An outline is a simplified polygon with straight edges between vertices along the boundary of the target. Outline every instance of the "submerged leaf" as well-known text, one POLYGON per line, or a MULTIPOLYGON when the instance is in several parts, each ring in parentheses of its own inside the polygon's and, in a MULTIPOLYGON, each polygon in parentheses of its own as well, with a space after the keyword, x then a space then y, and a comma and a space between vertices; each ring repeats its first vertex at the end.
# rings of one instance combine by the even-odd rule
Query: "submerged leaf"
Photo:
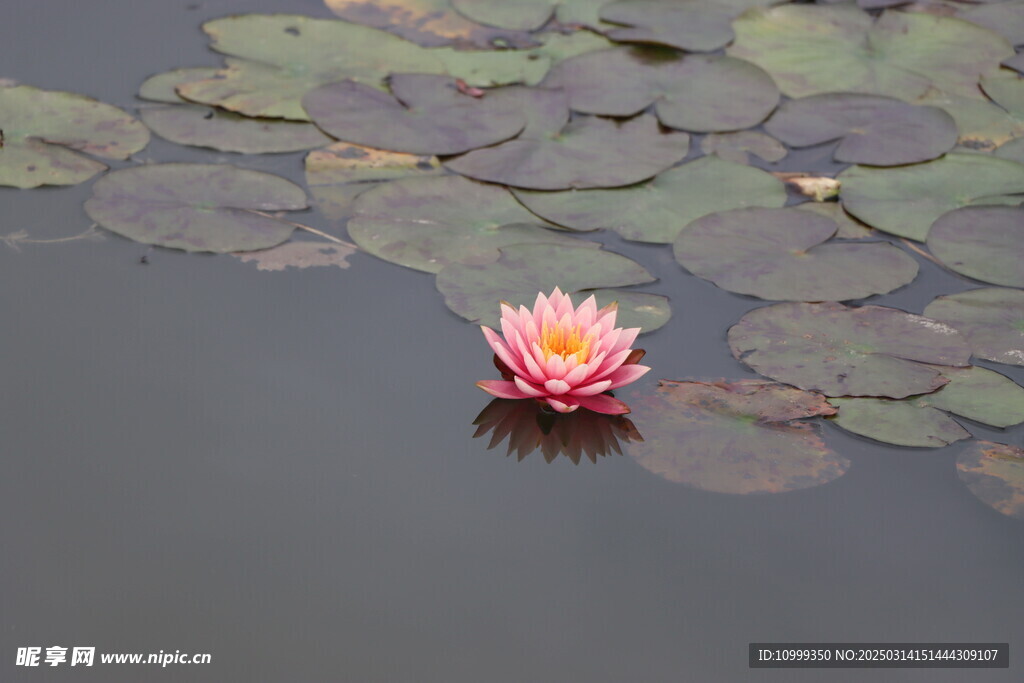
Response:
POLYGON ((972 493, 983 502, 1004 515, 1024 520, 1024 449, 1010 445, 986 441, 977 441, 964 449, 957 458, 958 475, 972 493))
POLYGON ((1024 291, 1004 288, 984 288, 938 297, 925 308, 924 314, 954 326, 964 334, 975 357, 1013 365, 1024 365, 1024 291))
POLYGON ((967 207, 948 212, 940 217, 933 223, 927 239, 929 250, 948 267, 956 272, 987 283, 1016 287, 1024 287, 1024 207, 967 207))
POLYGON ((339 244, 309 241, 296 242, 291 241, 269 249, 232 254, 243 262, 254 262, 260 271, 282 271, 290 267, 301 269, 312 267, 334 266, 346 270, 350 264, 347 259, 356 252, 351 247, 339 244))

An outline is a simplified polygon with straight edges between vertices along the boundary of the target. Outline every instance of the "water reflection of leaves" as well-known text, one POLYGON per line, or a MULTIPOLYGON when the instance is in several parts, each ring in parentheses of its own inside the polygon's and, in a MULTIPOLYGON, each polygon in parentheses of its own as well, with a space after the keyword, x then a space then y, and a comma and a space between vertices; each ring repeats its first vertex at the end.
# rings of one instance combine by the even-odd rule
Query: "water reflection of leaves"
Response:
POLYGON ((532 452, 540 450, 545 460, 550 463, 561 453, 578 465, 584 454, 592 463, 597 463, 597 457, 622 453, 620 442, 636 442, 644 440, 632 422, 624 416, 603 415, 586 410, 579 410, 566 414, 551 413, 533 401, 503 399, 493 399, 473 421, 477 428, 474 438, 493 432, 487 449, 494 449, 507 438, 507 456, 515 452, 520 461, 532 452))

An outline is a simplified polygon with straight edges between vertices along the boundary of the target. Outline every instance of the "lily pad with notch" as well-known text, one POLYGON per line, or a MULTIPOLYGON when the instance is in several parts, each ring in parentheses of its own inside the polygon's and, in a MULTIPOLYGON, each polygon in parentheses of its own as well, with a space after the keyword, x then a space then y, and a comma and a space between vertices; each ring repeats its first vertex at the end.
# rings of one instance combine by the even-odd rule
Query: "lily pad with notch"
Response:
POLYGON ((939 107, 952 116, 957 126, 959 135, 959 144, 975 150, 990 151, 1017 137, 1024 136, 1024 117, 1013 114, 989 101, 949 94, 933 90, 916 103, 939 107))
POLYGON ((713 213, 694 220, 680 232, 674 243, 675 258, 688 271, 728 291, 771 300, 800 301, 844 301, 887 293, 911 282, 917 276, 918 264, 911 256, 888 242, 827 242, 837 231, 838 225, 829 218, 793 208, 747 208, 713 213))
POLYGON ((730 21, 750 7, 776 4, 772 0, 619 0, 604 4, 599 14, 604 21, 625 26, 606 31, 606 35, 619 42, 663 45, 691 52, 708 52, 724 47, 734 39, 730 21))
POLYGON ((923 314, 957 327, 967 339, 974 356, 1001 363, 1024 366, 1024 290, 992 287, 978 289, 937 297, 925 309, 923 314))
POLYGON ((613 229, 629 240, 658 243, 671 243, 688 223, 712 212, 751 206, 782 207, 786 201, 786 192, 782 183, 771 175, 758 169, 709 156, 703 157, 671 169, 640 185, 616 189, 577 190, 565 192, 538 192, 515 190, 516 197, 536 214, 556 224, 579 230, 613 229))
POLYGON ((0 146, 0 184, 21 188, 32 188, 44 185, 72 185, 82 182, 107 169, 106 165, 78 152, 109 159, 126 159, 146 146, 149 140, 149 131, 137 120, 121 109, 86 96, 68 92, 43 90, 25 85, 0 86, 0 128, 3 132, 3 140, 0 146))
POLYGON ((958 130, 953 117, 938 107, 911 105, 895 98, 854 93, 827 93, 784 102, 765 125, 766 131, 788 145, 799 148, 839 140, 834 156, 835 161, 878 166, 891 166, 916 163, 933 159, 951 150, 958 141, 958 130))
POLYGON ((986 441, 977 441, 966 447, 957 457, 957 468, 960 479, 977 498, 997 511, 1009 517, 1024 520, 1024 449, 1011 445, 986 441))
POLYGON ((557 286, 567 293, 649 283, 656 280, 643 266, 624 256, 595 247, 600 245, 585 242, 581 245, 521 244, 500 247, 500 258, 491 263, 473 265, 456 263, 447 266, 437 274, 436 287, 444 295, 446 304, 451 310, 465 319, 485 325, 496 326, 500 313, 500 301, 506 301, 514 306, 531 305, 539 291, 551 291, 557 286))
POLYGON ((1024 177, 1024 164, 980 154, 950 153, 939 159, 925 163, 896 168, 877 168, 854 166, 842 172, 837 178, 841 183, 841 194, 846 210, 865 223, 888 233, 924 242, 932 225, 942 214, 967 205, 1016 205, 1024 201, 1024 177))
POLYGON ((891 308, 876 306, 849 307, 835 302, 820 303, 782 303, 756 309, 746 314, 728 332, 729 345, 735 357, 761 374, 806 390, 819 392, 831 397, 854 396, 872 396, 899 398, 932 392, 949 382, 932 365, 967 367, 971 351, 962 335, 951 326, 932 319, 891 308))
POLYGON ((781 493, 825 484, 842 476, 850 466, 849 461, 829 449, 821 438, 818 426, 802 420, 836 412, 821 396, 773 382, 750 380, 716 383, 661 380, 655 392, 635 392, 627 399, 633 410, 630 416, 644 437, 644 442, 630 444, 628 452, 642 467, 670 481, 713 492, 736 494, 781 493))
POLYGON ((227 165, 175 163, 138 166, 113 172, 97 181, 93 187, 93 195, 85 204, 85 209, 91 218, 105 228, 139 242, 190 251, 223 252, 249 251, 270 248, 287 240, 295 229, 295 225, 265 213, 270 212, 300 210, 308 206, 303 188, 281 177, 227 165))
POLYGON ((553 17, 560 23, 565 25, 580 26, 598 30, 602 29, 602 23, 599 18, 598 11, 609 0, 519 0, 512 2, 505 0, 450 0, 452 6, 462 15, 474 21, 491 26, 524 31, 533 31, 542 27, 553 17))
POLYGON ((932 254, 952 270, 963 275, 988 283, 1014 287, 1024 287, 1024 207, 966 207, 946 213, 934 222, 928 234, 927 245, 932 254))

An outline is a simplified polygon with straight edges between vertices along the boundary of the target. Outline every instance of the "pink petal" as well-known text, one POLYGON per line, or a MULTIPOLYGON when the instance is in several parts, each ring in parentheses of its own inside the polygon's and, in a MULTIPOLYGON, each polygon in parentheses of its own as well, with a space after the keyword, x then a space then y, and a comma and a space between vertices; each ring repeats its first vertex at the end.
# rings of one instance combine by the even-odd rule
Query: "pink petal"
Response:
POLYGON ((604 380, 596 381, 588 385, 578 387, 568 392, 572 395, 577 396, 590 396, 602 393, 610 388, 612 384, 611 380, 604 380))
POLYGON ((567 413, 575 411, 580 405, 579 400, 567 396, 558 399, 551 397, 547 397, 545 400, 552 408, 561 413, 567 413))
POLYGON ((534 398, 524 393, 516 386, 515 382, 500 380, 483 380, 476 383, 477 386, 490 394, 499 398, 517 399, 530 398, 534 398))
POLYGON ((648 372, 650 368, 646 366, 632 364, 630 365, 622 365, 612 372, 608 377, 611 382, 610 389, 615 389, 635 381, 648 372))
POLYGON ((630 353, 630 349, 625 349, 615 354, 608 356, 591 376, 592 380, 602 379, 621 366, 630 353))
POLYGON ((551 376, 548 372, 547 365, 549 361, 545 358, 542 350, 537 342, 533 342, 531 349, 533 359, 539 367, 542 375, 546 379, 551 378, 551 376))
POLYGON ((563 295, 557 303, 549 298, 549 300, 555 308, 556 317, 560 319, 567 315, 571 318, 573 313, 573 306, 571 298, 567 295, 563 295))
POLYGON ((548 392, 546 392, 517 376, 516 376, 513 381, 520 391, 527 395, 534 397, 541 397, 546 396, 548 392))
POLYGON ((618 341, 622 332, 621 328, 610 329, 610 327, 608 332, 602 335, 599 346, 600 350, 606 351, 611 353, 613 348, 618 341))
POLYGON ((614 353, 624 349, 629 349, 632 345, 640 331, 640 328, 631 328, 627 329, 623 329, 616 343, 611 352, 614 353))
POLYGON ((514 374, 526 374, 523 364, 519 360, 516 354, 508 347, 507 343, 498 336, 494 331, 489 328, 481 326, 484 335, 488 343, 497 356, 505 363, 514 374))
POLYGON ((579 405, 594 412, 616 415, 629 413, 630 409, 625 403, 605 394, 594 395, 596 396, 582 397, 578 397, 579 405))
MULTIPOLYGON (((547 378, 544 372, 531 353, 524 353, 522 356, 524 366, 526 367, 528 375, 534 382, 543 383, 547 378)), ((520 345, 523 345, 520 339, 516 341, 520 341, 520 345)))
MULTIPOLYGON (((576 367, 569 369, 567 373, 563 378, 566 383, 574 387, 579 385, 586 379, 591 368, 585 363, 574 366, 576 367)), ((574 360, 575 357, 570 357, 570 360, 574 360)))
POLYGON ((561 379, 566 375, 566 370, 564 360, 559 354, 552 354, 547 360, 545 371, 546 376, 550 379, 561 379))
POLYGON ((561 395, 566 393, 571 389, 570 385, 563 380, 557 379, 551 379, 544 383, 545 388, 550 395, 561 395))
POLYGON ((601 309, 597 314, 597 322, 609 330, 614 329, 617 315, 617 303, 613 303, 601 309))

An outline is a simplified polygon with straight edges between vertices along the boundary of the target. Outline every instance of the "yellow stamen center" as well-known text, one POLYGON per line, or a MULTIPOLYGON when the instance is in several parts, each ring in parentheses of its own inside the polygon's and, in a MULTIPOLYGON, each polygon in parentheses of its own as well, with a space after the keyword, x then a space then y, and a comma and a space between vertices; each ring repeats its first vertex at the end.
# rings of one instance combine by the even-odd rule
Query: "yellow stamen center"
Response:
POLYGON ((558 355, 565 359, 572 355, 576 356, 578 363, 585 363, 589 355, 590 347, 590 338, 580 338, 580 324, 571 329, 557 324, 552 329, 545 323, 542 327, 540 338, 540 346, 546 361, 553 355, 558 355))

